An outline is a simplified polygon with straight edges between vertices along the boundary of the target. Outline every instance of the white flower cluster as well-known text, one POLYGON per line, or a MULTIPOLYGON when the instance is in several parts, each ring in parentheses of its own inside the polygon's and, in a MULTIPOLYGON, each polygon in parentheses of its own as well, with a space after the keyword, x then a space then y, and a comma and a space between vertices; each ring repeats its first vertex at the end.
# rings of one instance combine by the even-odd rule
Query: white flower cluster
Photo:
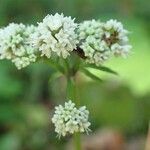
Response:
POLYGON ((123 28, 123 26, 121 22, 117 22, 116 20, 111 20, 113 19, 110 20, 103 24, 103 30, 104 32, 103 39, 107 44, 111 50, 113 54, 119 56, 117 55, 124 56, 128 55, 128 52, 129 54, 131 47, 132 49, 132 46, 128 44, 128 36, 127 36, 129 32, 123 28))
POLYGON ((29 40, 29 36, 34 32, 35 27, 33 26, 26 26, 22 24, 18 24, 12 23, 6 27, 1 29, 0 32, 0 59, 8 59, 12 61, 16 66, 19 70, 20 69, 27 66, 28 65, 32 62, 35 62, 36 58, 35 54, 35 49, 33 48, 32 47, 28 40, 29 40))
POLYGON ((36 33, 32 35, 32 40, 33 46, 41 51, 41 56, 45 55, 46 57, 50 58, 52 54, 59 56, 61 56, 64 58, 66 58, 69 54, 74 49, 76 48, 77 40, 77 35, 75 32, 77 25, 78 24, 74 23, 74 19, 71 19, 71 17, 64 17, 64 15, 63 14, 59 15, 57 12, 55 15, 47 15, 43 20, 43 22, 41 22, 38 24, 37 31, 36 33))
POLYGON ((101 64, 106 60, 110 58, 111 56, 115 55, 119 55, 124 56, 128 54, 132 46, 128 45, 128 36, 127 38, 128 31, 123 28, 123 25, 115 20, 110 20, 105 23, 99 22, 101 21, 92 20, 90 21, 85 21, 79 25, 78 32, 79 46, 83 51, 85 55, 86 59, 87 62, 97 64, 95 65, 99 65, 101 64))
POLYGON ((55 126, 55 130, 58 134, 59 138, 61 136, 66 136, 68 134, 72 134, 76 132, 86 132, 90 131, 89 126, 90 126, 90 122, 88 121, 89 111, 85 109, 87 108, 85 106, 81 107, 78 109, 76 108, 74 103, 71 101, 67 101, 64 106, 60 105, 56 107, 55 108, 55 113, 52 119, 52 123, 53 122, 55 126))
POLYGON ((86 59, 86 61, 90 63, 101 64, 104 60, 108 59, 109 55, 109 51, 107 45, 104 41, 102 41, 103 30, 102 29, 102 23, 100 21, 92 20, 90 21, 85 21, 79 25, 78 32, 78 37, 80 42, 79 46, 84 52, 86 59))
POLYGON ((10 23, 7 27, 0 29, 0 59, 8 59, 12 61, 16 66, 19 69, 23 68, 29 65, 30 63, 35 62, 37 57, 41 56, 45 56, 48 58, 57 56, 65 59, 69 56, 72 51, 75 51, 80 57, 85 59, 86 62, 95 64, 100 65, 106 60, 113 56, 126 56, 130 51, 131 47, 128 43, 128 31, 123 28, 123 25, 115 20, 110 20, 106 22, 102 22, 94 20, 86 21, 77 25, 71 17, 66 17, 62 14, 57 13, 54 15, 48 15, 44 18, 42 22, 38 23, 38 26, 25 26, 24 24, 20 24, 10 23))

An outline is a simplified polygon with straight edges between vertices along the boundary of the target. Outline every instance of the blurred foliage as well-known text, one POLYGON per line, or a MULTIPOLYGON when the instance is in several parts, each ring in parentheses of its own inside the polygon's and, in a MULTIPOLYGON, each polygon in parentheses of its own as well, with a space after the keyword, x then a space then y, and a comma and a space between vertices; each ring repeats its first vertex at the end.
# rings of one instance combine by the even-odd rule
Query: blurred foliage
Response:
MULTIPOLYGON (((0 26, 4 26, 11 22, 35 23, 42 19, 46 14, 51 13, 62 12, 66 15, 70 15, 76 18, 78 22, 84 20, 93 18, 105 20, 111 18, 115 18, 121 21, 125 24, 125 27, 131 31, 130 37, 133 48, 132 54, 125 60, 118 58, 110 61, 106 65, 116 70, 119 74, 117 77, 100 73, 93 69, 92 71, 106 80, 106 82, 102 84, 92 82, 81 75, 79 76, 78 91, 78 98, 80 98, 83 105, 86 104, 91 113, 90 117, 92 124, 92 130, 107 126, 117 128, 127 136, 133 136, 142 134, 146 134, 149 120, 150 120, 150 93, 150 68, 149 70, 150 63, 149 59, 150 53, 149 49, 150 45, 150 2, 141 0, 90 0, 0 0, 0 26)), ((64 78, 60 78, 55 82, 48 82, 53 70, 47 65, 41 63, 35 64, 29 67, 19 71, 10 63, 6 61, 0 61, 0 135, 0 150, 33 150, 63 149, 62 144, 68 141, 68 137, 62 141, 56 140, 54 129, 50 121, 51 114, 54 104, 62 103, 65 98, 65 82, 64 78)))

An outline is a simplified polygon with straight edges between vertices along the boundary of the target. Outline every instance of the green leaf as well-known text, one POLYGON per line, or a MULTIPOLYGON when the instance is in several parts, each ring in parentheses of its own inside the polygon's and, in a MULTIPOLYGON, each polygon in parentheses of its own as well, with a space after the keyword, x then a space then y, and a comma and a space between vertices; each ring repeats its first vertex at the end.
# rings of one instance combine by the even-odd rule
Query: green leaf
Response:
POLYGON ((46 60, 46 63, 56 70, 64 74, 65 72, 64 68, 56 61, 52 60, 46 60))
POLYGON ((56 73, 52 73, 49 79, 49 83, 50 83, 55 80, 62 76, 62 74, 58 72, 54 72, 56 73))
POLYGON ((83 68, 82 70, 81 68, 81 72, 82 72, 89 77, 94 80, 102 82, 103 80, 98 77, 92 73, 88 70, 83 68))
POLYGON ((116 75, 117 75, 119 74, 115 71, 107 67, 103 66, 97 66, 94 64, 89 64, 85 67, 87 67, 95 69, 109 73, 116 75))

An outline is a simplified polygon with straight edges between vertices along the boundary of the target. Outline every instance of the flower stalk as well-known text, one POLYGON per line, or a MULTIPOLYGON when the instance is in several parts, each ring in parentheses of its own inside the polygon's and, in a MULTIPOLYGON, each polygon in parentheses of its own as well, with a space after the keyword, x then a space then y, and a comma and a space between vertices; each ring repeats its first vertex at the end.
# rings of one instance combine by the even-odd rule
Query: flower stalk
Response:
MULTIPOLYGON (((67 77, 67 90, 66 94, 67 98, 74 100, 74 101, 77 105, 78 107, 80 105, 80 101, 76 98, 76 89, 75 78, 75 74, 74 76, 70 77, 72 76, 67 77)), ((81 146, 81 139, 80 134, 81 133, 77 132, 73 135, 74 146, 75 144, 75 150, 81 150, 82 149, 81 146)))

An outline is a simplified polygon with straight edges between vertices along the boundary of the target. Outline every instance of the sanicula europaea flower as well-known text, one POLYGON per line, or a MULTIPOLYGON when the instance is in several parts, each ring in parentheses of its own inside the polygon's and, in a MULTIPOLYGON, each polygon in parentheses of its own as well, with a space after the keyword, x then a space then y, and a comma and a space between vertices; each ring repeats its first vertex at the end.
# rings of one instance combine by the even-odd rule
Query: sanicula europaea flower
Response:
POLYGON ((129 31, 125 30, 122 23, 112 19, 110 20, 103 24, 102 28, 104 33, 103 34, 103 38, 102 36, 103 41, 105 41, 113 54, 116 56, 121 56, 126 57, 130 51, 132 47, 133 46, 129 45, 128 41, 129 41, 128 37, 129 31))
POLYGON ((76 47, 77 42, 77 35, 75 31, 77 27, 77 25, 71 17, 65 17, 63 16, 65 15, 56 13, 55 15, 48 15, 44 18, 42 22, 38 23, 37 31, 32 35, 32 37, 31 42, 32 42, 34 47, 40 51, 41 55, 41 56, 45 56, 48 58, 49 58, 53 55, 55 55, 63 58, 67 58, 70 54, 76 47))
POLYGON ((85 55, 86 59, 86 62, 96 64, 101 64, 103 61, 108 59, 110 55, 109 48, 106 42, 102 41, 103 32, 102 27, 102 23, 99 21, 93 20, 89 20, 91 21, 85 21, 79 25, 78 32, 78 36, 79 42, 80 40, 79 46, 83 51, 85 55))
POLYGON ((130 51, 131 47, 128 43, 128 36, 127 38, 128 31, 123 28, 123 25, 115 20, 110 20, 105 23, 102 22, 98 20, 99 21, 93 20, 88 20, 90 21, 85 21, 82 23, 80 23, 77 33, 78 33, 79 44, 78 47, 83 50, 84 54, 86 58, 86 62, 91 63, 98 65, 101 65, 102 63, 110 58, 115 55, 116 56, 126 56, 130 51))
POLYGON ((68 134, 73 134, 77 132, 87 132, 87 133, 91 130, 89 129, 90 125, 90 122, 88 121, 89 117, 89 111, 85 108, 87 107, 83 106, 79 108, 76 107, 75 104, 75 102, 74 104, 71 100, 67 102, 66 101, 64 106, 60 105, 55 107, 55 112, 53 117, 52 120, 53 124, 54 122, 55 128, 55 133, 56 131, 59 137, 64 136, 66 136, 68 134))
POLYGON ((35 53, 36 49, 32 47, 31 43, 29 42, 29 38, 32 33, 34 32, 35 28, 33 25, 29 26, 25 26, 25 25, 21 23, 21 24, 12 23, 5 27, 0 30, 0 59, 7 59, 12 61, 16 66, 19 69, 23 68, 27 66, 31 63, 36 61, 36 57, 35 53))

